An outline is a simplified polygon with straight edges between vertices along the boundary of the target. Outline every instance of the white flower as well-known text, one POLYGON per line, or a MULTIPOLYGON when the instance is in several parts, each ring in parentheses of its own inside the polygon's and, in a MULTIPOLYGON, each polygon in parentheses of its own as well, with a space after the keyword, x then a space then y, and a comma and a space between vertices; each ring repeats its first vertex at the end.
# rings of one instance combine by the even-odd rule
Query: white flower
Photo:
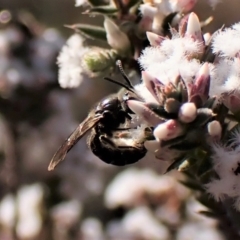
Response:
POLYGON ((123 224, 123 228, 124 230, 132 235, 137 236, 143 239, 165 240, 169 240, 170 234, 166 226, 165 226, 158 221, 150 210, 146 207, 138 207, 128 212, 124 218, 122 224, 123 224))
POLYGON ((17 199, 17 203, 19 214, 18 216, 17 233, 20 238, 32 238, 36 237, 39 233, 42 227, 41 205, 43 203, 44 191, 43 186, 39 184, 33 184, 31 185, 25 186, 21 188, 18 192, 17 199))
POLYGON ((240 52, 240 46, 239 42, 240 34, 239 24, 235 24, 230 28, 226 28, 225 30, 221 31, 219 31, 217 35, 214 37, 213 42, 213 52, 220 55, 222 57, 232 58, 237 56, 240 52))
POLYGON ((81 226, 81 234, 82 239, 93 240, 103 240, 105 239, 104 236, 102 223, 97 219, 95 218, 91 218, 85 218, 82 223, 81 226))
POLYGON ((160 175, 149 169, 142 170, 135 168, 129 168, 119 173, 108 186, 104 195, 105 203, 108 208, 115 208, 121 206, 137 206, 142 203, 145 196, 164 196, 167 194, 171 195, 173 191, 177 191, 177 196, 181 199, 185 199, 186 195, 188 194, 185 188, 180 185, 175 179, 169 176, 165 175, 160 175))
MULTIPOLYGON (((228 149, 225 147, 215 143, 212 147, 214 152, 212 159, 213 163, 213 167, 220 179, 213 179, 210 183, 206 184, 207 191, 218 201, 222 201, 227 197, 235 198, 236 202, 235 206, 239 211, 240 209, 239 203, 240 201, 240 154, 240 148, 238 147, 234 149, 228 149)), ((239 141, 238 144, 239 146, 239 141)))
POLYGON ((139 62, 143 69, 145 70, 154 77, 160 80, 163 84, 167 84, 169 82, 175 81, 176 77, 180 74, 186 82, 192 80, 192 77, 196 75, 201 66, 200 62, 196 59, 189 59, 188 56, 198 55, 200 50, 198 42, 188 37, 182 38, 175 35, 173 39, 167 39, 162 41, 160 47, 149 47, 145 49, 139 59, 139 62))
POLYGON ((84 75, 83 76, 84 70, 82 66, 82 60, 83 56, 88 50, 88 48, 84 47, 83 44, 83 38, 77 34, 74 34, 68 39, 66 44, 62 49, 58 57, 57 62, 59 66, 59 83, 62 88, 71 88, 78 87, 81 83, 83 81, 84 75))
POLYGON ((219 61, 210 72, 211 78, 211 82, 210 95, 212 96, 217 95, 215 96, 220 96, 224 93, 234 93, 232 92, 240 93, 240 61, 238 58, 228 59, 225 58, 220 60, 219 61))
POLYGON ((65 228, 69 228, 75 224, 76 224, 79 219, 82 210, 80 202, 79 202, 76 200, 70 200, 72 201, 63 202, 55 206, 51 209, 51 215, 56 224, 60 227, 65 228))
POLYGON ((75 0, 75 6, 78 7, 82 6, 83 5, 88 4, 88 1, 86 0, 75 0))
POLYGON ((16 211, 16 203, 13 195, 11 194, 7 194, 9 195, 4 196, 2 200, 1 199, 0 208, 0 220, 1 226, 2 224, 5 228, 12 229, 10 228, 14 227, 14 223, 16 211))

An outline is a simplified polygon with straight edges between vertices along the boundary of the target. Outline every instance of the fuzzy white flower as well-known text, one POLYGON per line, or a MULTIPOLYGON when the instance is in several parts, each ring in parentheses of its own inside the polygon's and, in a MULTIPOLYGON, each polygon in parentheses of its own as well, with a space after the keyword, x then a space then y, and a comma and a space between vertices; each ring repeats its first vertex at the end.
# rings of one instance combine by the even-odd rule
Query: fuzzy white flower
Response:
POLYGON ((13 195, 11 194, 7 194, 9 195, 5 195, 1 201, 0 206, 0 221, 1 225, 2 225, 6 228, 11 229, 14 227, 14 223, 16 211, 16 203, 13 195))
POLYGON ((221 201, 228 197, 235 198, 236 202, 235 207, 240 210, 238 203, 240 202, 240 194, 239 196, 240 188, 240 156, 239 158, 240 149, 235 147, 235 150, 231 149, 231 150, 225 147, 215 143, 212 147, 214 153, 212 157, 213 163, 213 167, 220 179, 213 179, 210 183, 206 184, 207 191, 214 196, 217 201, 221 201))
POLYGON ((231 58, 232 57, 236 57, 240 52, 240 46, 239 41, 240 37, 240 33, 238 25, 234 25, 236 26, 233 28, 226 28, 225 30, 221 31, 214 37, 213 42, 213 52, 217 54, 220 54, 220 56, 225 57, 231 58))
POLYGON ((24 238, 24 239, 36 237, 39 233, 41 229, 42 225, 41 206, 43 202, 44 193, 44 189, 42 185, 37 183, 35 184, 34 184, 22 187, 18 192, 17 199, 19 215, 18 216, 17 233, 20 238, 24 238))
POLYGON ((169 82, 174 81, 179 74, 186 80, 191 80, 194 75, 198 72, 201 66, 200 62, 196 59, 192 59, 190 60, 186 58, 186 54, 194 54, 198 53, 198 44, 191 39, 178 38, 173 40, 167 40, 163 41, 162 46, 158 48, 154 47, 150 47, 144 50, 142 56, 138 59, 143 69, 147 71, 152 75, 158 79, 164 84, 166 84, 169 82))
POLYGON ((215 95, 219 96, 224 93, 229 93, 236 92, 240 93, 240 61, 238 58, 228 59, 225 58, 220 60, 219 61, 212 69, 210 73, 211 77, 211 82, 210 95, 213 96, 215 95))
POLYGON ((123 225, 123 229, 127 232, 134 236, 139 237, 143 239, 167 240, 170 239, 170 234, 167 228, 167 227, 162 224, 156 219, 151 211, 146 207, 138 207, 128 212, 124 218, 122 223, 123 225))
POLYGON ((81 204, 76 200, 72 200, 70 201, 62 202, 51 209, 51 216, 55 222, 56 225, 63 228, 69 228, 74 225, 78 221, 82 211, 81 204))
POLYGON ((77 34, 74 34, 68 39, 66 44, 62 49, 58 57, 57 62, 59 66, 59 83, 62 88, 71 88, 78 87, 81 83, 83 81, 84 75, 83 77, 84 70, 82 66, 82 60, 83 56, 88 50, 88 48, 84 47, 83 44, 83 38, 77 34))
MULTIPOLYGON (((181 186, 173 179, 169 176, 164 175, 160 176, 150 169, 142 170, 134 168, 130 168, 118 174, 115 178, 110 184, 107 188, 104 196, 105 200, 105 203, 108 208, 115 208, 121 206, 135 206, 142 202, 145 195, 149 196, 154 195, 160 196, 172 191, 172 190, 181 186)), ((187 195, 185 188, 181 188, 179 191, 179 197, 182 198, 187 195)))

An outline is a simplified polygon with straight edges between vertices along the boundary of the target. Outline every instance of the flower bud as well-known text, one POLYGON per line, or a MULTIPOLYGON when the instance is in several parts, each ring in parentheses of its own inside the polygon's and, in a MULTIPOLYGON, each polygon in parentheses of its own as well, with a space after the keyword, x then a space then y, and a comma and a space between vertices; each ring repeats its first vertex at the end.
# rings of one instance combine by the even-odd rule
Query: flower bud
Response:
POLYGON ((204 41, 203 40, 201 29, 201 27, 198 17, 195 13, 192 12, 189 16, 188 20, 186 33, 185 36, 188 36, 200 42, 204 41))
POLYGON ((99 48, 91 48, 83 57, 82 64, 87 73, 94 76, 95 75, 100 75, 103 73, 112 66, 114 65, 115 56, 115 52, 111 50, 107 50, 99 48))
POLYGON ((209 135, 214 138, 219 140, 221 137, 222 132, 222 128, 220 123, 217 121, 215 120, 213 121, 209 123, 208 123, 207 127, 209 135))
POLYGON ((152 31, 158 34, 159 33, 161 33, 162 28, 162 24, 164 20, 165 16, 163 13, 163 10, 161 9, 161 5, 158 5, 158 7, 153 19, 152 26, 152 31))
POLYGON ((191 13, 189 16, 187 24, 187 31, 186 29, 185 37, 189 37, 198 43, 198 54, 201 55, 204 51, 205 44, 202 33, 201 28, 201 26, 198 18, 196 14, 195 13, 191 13))
POLYGON ((153 16, 154 16, 156 12, 156 8, 152 6, 149 4, 141 4, 139 8, 139 9, 141 13, 142 18, 138 25, 138 29, 140 33, 141 32, 145 34, 145 32, 152 29, 153 16))
POLYGON ((177 10, 178 8, 180 12, 189 12, 195 5, 197 1, 198 0, 176 0, 177 10))
POLYGON ((228 108, 229 108, 229 110, 235 114, 238 114, 240 111, 240 94, 236 91, 231 93, 226 93, 222 94, 222 97, 224 105, 228 108))
POLYGON ((165 40, 165 38, 157 34, 150 32, 146 32, 147 37, 149 42, 151 46, 160 46, 161 42, 165 40))
POLYGON ((107 35, 107 39, 108 43, 113 49, 117 50, 119 54, 121 54, 126 55, 129 50, 131 46, 130 42, 127 35, 123 32, 120 29, 115 23, 108 18, 105 18, 104 23, 104 27, 106 31, 107 35))
POLYGON ((162 118, 161 118, 152 111, 143 103, 139 101, 133 100, 128 100, 127 103, 128 107, 148 124, 151 126, 155 126, 162 122, 163 121, 162 118))
POLYGON ((186 123, 190 123, 190 122, 194 121, 197 116, 197 109, 194 103, 188 102, 190 103, 186 103, 182 105, 179 111, 179 118, 182 122, 186 123))
POLYGON ((156 90, 157 85, 161 85, 160 81, 159 81, 156 79, 151 75, 147 72, 146 71, 142 71, 142 79, 144 84, 148 90, 157 101, 159 100, 158 97, 158 95, 156 91, 157 89, 156 90))
POLYGON ((183 128, 180 123, 176 120, 171 119, 161 124, 160 124, 155 128, 153 133, 156 138, 156 139, 161 140, 167 140, 172 139, 176 137, 181 135, 183 132, 183 128))
POLYGON ((203 35, 203 36, 205 43, 205 44, 207 47, 210 43, 212 35, 208 32, 203 35))
POLYGON ((198 73, 194 83, 190 90, 190 96, 199 95, 203 101, 204 102, 208 99, 209 95, 210 83, 210 79, 209 66, 207 62, 201 66, 201 67, 198 73))

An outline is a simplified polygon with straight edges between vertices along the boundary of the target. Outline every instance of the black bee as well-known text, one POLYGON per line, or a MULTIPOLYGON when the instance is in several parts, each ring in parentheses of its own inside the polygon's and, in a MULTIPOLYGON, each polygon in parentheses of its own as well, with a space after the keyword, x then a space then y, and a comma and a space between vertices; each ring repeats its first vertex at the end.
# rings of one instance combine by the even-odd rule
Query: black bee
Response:
POLYGON ((142 131, 131 127, 131 114, 133 114, 125 102, 130 99, 136 99, 141 101, 141 99, 135 91, 133 86, 121 67, 121 62, 118 61, 119 68, 125 80, 125 84, 121 83, 109 78, 104 78, 123 87, 118 94, 111 95, 99 102, 95 108, 89 113, 87 117, 74 131, 65 141, 54 155, 49 165, 48 170, 53 170, 57 164, 65 159, 66 155, 77 142, 91 129, 92 129, 90 136, 88 140, 88 144, 94 154, 106 163, 119 166, 123 166, 127 164, 131 164, 136 162, 145 156, 146 150, 143 143, 147 136, 151 131, 149 128, 142 131), (141 131, 139 135, 136 131, 141 131))

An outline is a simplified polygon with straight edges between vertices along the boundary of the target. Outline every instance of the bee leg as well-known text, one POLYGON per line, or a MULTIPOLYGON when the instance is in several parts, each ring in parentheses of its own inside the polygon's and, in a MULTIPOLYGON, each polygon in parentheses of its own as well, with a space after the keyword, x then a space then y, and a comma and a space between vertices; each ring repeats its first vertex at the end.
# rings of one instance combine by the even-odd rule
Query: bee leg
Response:
POLYGON ((122 112, 128 120, 131 120, 133 118, 128 114, 130 113, 125 112, 127 111, 122 111, 122 112))
POLYGON ((119 131, 130 130, 132 128, 118 128, 114 131, 119 131))
POLYGON ((116 146, 113 141, 110 140, 110 139, 103 135, 102 134, 99 138, 102 143, 110 148, 116 148, 116 146))
POLYGON ((128 150, 133 149, 142 149, 136 145, 132 145, 134 146, 116 146, 120 149, 130 149, 128 150))

